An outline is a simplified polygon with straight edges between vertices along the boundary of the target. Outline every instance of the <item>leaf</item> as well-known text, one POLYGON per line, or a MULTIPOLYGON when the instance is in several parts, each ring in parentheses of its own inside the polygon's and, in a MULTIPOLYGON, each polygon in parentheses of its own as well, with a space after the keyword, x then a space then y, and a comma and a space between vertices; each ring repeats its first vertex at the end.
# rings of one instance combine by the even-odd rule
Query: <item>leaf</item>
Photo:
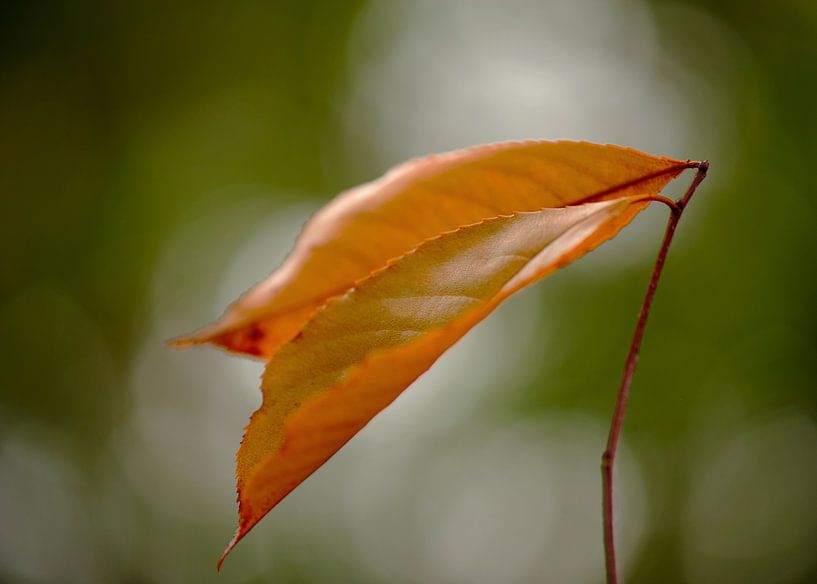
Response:
POLYGON ((398 166, 378 180, 347 191, 326 206, 307 223, 290 256, 276 272, 244 294, 218 321, 189 337, 173 341, 176 346, 211 342, 231 351, 267 358, 296 335, 328 298, 345 292, 357 281, 431 237, 490 217, 633 195, 656 193, 670 180, 692 165, 688 162, 651 156, 627 148, 578 142, 529 141, 488 145, 415 160, 398 166))
POLYGON ((211 342, 231 350, 268 358, 262 381, 263 404, 251 417, 237 456, 239 527, 221 559, 264 515, 327 460, 467 332, 514 292, 581 257, 617 233, 653 200, 668 181, 697 163, 655 157, 619 147, 567 142, 523 142, 479 147, 402 164, 379 180, 346 192, 310 219, 290 256, 274 274, 245 294, 215 324, 176 344, 211 342))

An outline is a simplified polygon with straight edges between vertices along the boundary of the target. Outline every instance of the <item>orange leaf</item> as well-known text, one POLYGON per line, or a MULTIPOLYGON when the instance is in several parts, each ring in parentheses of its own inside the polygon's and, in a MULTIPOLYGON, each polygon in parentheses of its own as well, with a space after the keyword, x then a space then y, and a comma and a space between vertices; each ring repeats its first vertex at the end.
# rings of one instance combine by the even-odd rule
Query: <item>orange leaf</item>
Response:
POLYGON ((508 214, 634 195, 657 193, 670 180, 692 164, 615 146, 572 142, 527 141, 487 145, 411 161, 397 167, 378 180, 347 191, 326 206, 307 223, 290 256, 276 272, 244 294, 218 321, 189 337, 175 340, 176 346, 210 342, 232 351, 268 358, 302 329, 312 316, 331 297, 345 292, 357 281, 385 265, 388 260, 402 255, 432 236, 489 218, 508 214))
POLYGON ((327 460, 467 332, 514 292, 575 260, 617 234, 679 173, 699 163, 655 157, 620 147, 567 142, 525 142, 484 146, 410 162, 394 169, 379 180, 346 192, 310 219, 288 260, 271 276, 245 294, 216 323, 178 344, 212 342, 230 350, 268 358, 262 383, 263 402, 249 422, 236 460, 240 526, 221 559, 265 514, 327 460))
POLYGON ((626 197, 603 202, 503 216, 452 231, 431 240, 374 274, 340 297, 334 298, 306 325, 298 337, 286 345, 270 360, 262 380, 263 403, 248 425, 237 459, 240 522, 238 532, 230 547, 244 536, 271 508, 312 473, 423 372, 429 368, 440 355, 512 293, 582 255, 613 236, 649 203, 640 197, 626 197))

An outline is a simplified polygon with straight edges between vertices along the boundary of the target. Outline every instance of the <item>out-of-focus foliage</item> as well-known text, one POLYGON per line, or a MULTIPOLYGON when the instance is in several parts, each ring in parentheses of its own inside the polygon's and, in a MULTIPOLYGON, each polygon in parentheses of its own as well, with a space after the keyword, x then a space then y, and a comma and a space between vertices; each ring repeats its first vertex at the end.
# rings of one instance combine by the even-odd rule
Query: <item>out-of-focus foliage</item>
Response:
MULTIPOLYGON (((629 582, 813 582, 817 577, 817 391, 817 276, 817 200, 811 174, 817 122, 817 9, 813 2, 686 2, 579 0, 572 2, 339 2, 325 1, 160 4, 6 2, 0 10, 0 195, 0 580, 12 582, 216 582, 213 562, 233 524, 233 447, 258 397, 259 365, 208 352, 170 353, 162 341, 205 320, 282 258, 304 219, 331 196, 410 156, 482 142, 533 137, 615 142, 678 158, 708 157, 712 174, 685 215, 647 332, 626 429, 620 487, 622 543, 629 582)), ((584 261, 515 299, 481 326, 270 516, 218 579, 239 582, 598 582, 602 579, 598 463, 620 367, 662 227, 663 212, 647 211, 648 218, 584 261)))

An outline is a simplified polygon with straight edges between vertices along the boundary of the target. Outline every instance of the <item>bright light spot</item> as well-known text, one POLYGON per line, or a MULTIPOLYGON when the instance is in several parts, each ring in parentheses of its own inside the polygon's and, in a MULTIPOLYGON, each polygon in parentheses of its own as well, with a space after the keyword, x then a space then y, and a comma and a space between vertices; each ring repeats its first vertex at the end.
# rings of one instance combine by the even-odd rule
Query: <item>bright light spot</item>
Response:
POLYGON ((385 165, 427 152, 453 149, 476 143, 525 138, 559 138, 621 143, 658 153, 683 152, 689 118, 676 87, 658 72, 661 62, 654 24, 642 4, 586 0, 566 2, 524 0, 505 2, 458 0, 443 2, 427 0, 408 3, 375 3, 364 16, 354 39, 352 58, 359 66, 347 115, 351 135, 359 136, 363 128, 385 165))

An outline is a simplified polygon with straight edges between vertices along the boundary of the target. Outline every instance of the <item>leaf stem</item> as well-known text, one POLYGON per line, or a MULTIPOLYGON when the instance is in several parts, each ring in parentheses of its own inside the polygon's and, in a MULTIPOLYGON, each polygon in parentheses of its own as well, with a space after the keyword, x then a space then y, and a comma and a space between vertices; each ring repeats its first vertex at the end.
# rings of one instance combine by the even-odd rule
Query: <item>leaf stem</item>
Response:
POLYGON ((634 375, 645 328, 658 284, 675 231, 683 212, 697 188, 706 176, 709 166, 707 160, 690 164, 698 170, 684 196, 669 206, 671 210, 664 236, 641 308, 625 364, 611 422, 606 449, 602 456, 603 523, 606 575, 608 584, 618 584, 614 530, 613 470, 627 406, 629 399, 631 383, 634 375))
POLYGON ((659 195, 651 195, 644 198, 650 201, 659 202, 667 206, 670 210, 675 211, 679 211, 678 203, 666 197, 659 195))

